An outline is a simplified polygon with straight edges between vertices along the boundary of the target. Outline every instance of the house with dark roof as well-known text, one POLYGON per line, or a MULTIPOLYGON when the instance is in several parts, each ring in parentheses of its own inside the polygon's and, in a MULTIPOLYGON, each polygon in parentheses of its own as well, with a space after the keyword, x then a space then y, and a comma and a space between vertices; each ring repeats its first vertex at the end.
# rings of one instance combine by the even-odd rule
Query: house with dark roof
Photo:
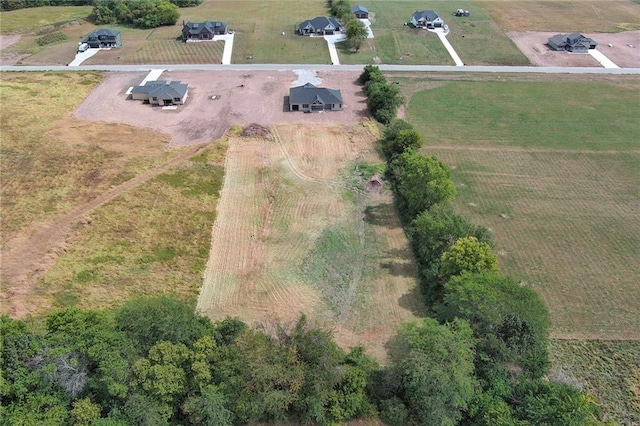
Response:
POLYGON ((425 10, 423 11, 417 11, 412 14, 412 18, 411 22, 415 27, 432 29, 436 28, 440 28, 444 26, 444 21, 435 11, 431 10, 425 10))
POLYGON ((550 48, 557 51, 566 51, 574 53, 587 53, 589 49, 596 49, 597 43, 592 39, 584 36, 578 33, 572 33, 567 35, 563 34, 557 34, 550 38, 549 38, 547 43, 550 48))
POLYGON ((131 98, 137 100, 141 100, 145 103, 162 106, 171 105, 180 105, 185 103, 188 97, 188 84, 183 84, 179 81, 171 81, 158 80, 154 81, 148 81, 143 85, 133 87, 131 91, 131 98))
POLYGON ((91 48, 102 48, 121 47, 122 44, 120 32, 116 30, 103 28, 105 29, 98 29, 94 31, 85 37, 81 42, 81 44, 87 44, 91 48))
POLYGON ((368 19, 369 13, 368 9, 364 6, 358 5, 356 5, 351 8, 351 12, 355 15, 357 19, 368 19))
POLYGON ((217 35, 222 35, 227 33, 227 26, 224 22, 216 21, 192 22, 190 21, 183 24, 182 33, 183 41, 187 42, 192 41, 212 40, 217 35))
POLYGON ((336 18, 330 17, 317 17, 310 20, 307 20, 297 25, 296 32, 301 35, 331 35, 342 31, 342 24, 336 18))
POLYGON ((336 89, 319 88, 310 83, 304 84, 306 85, 291 88, 289 96, 289 111, 317 112, 342 110, 343 106, 343 102, 340 90, 336 89))

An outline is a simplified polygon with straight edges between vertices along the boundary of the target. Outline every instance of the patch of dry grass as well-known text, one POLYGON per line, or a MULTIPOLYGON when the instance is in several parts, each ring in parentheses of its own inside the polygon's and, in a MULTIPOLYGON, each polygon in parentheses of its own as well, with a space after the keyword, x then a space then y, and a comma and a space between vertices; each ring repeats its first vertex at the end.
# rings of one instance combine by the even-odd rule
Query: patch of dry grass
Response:
POLYGON ((484 1, 476 3, 483 9, 506 31, 546 31, 569 32, 616 32, 624 30, 637 28, 637 24, 640 23, 640 8, 637 3, 632 0, 615 0, 609 1, 599 0, 586 2, 582 1, 549 0, 545 1, 484 1))
POLYGON ((216 144, 167 172, 124 194, 91 213, 91 224, 84 229, 50 270, 39 280, 38 291, 48 299, 52 307, 71 306, 77 305, 87 309, 109 307, 135 296, 169 294, 194 302, 200 286, 210 243, 210 232, 215 216, 215 208, 224 171, 223 165, 226 148, 225 144, 216 144))
POLYGON ((3 74, 0 85, 2 144, 2 166, 1 171, 3 190, 2 238, 4 242, 20 233, 29 234, 29 230, 52 219, 93 198, 107 189, 161 162, 166 155, 164 148, 168 138, 151 131, 113 124, 84 122, 71 117, 71 112, 103 78, 99 73, 75 72, 71 73, 19 73, 3 74))

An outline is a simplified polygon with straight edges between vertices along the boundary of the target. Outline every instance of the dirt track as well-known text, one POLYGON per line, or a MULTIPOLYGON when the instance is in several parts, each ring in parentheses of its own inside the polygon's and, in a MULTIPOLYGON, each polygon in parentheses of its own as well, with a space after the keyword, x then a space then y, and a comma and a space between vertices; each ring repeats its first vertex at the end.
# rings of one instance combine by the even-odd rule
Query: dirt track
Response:
POLYGON ((128 99, 125 93, 130 86, 137 85, 144 77, 145 73, 113 73, 81 104, 75 114, 78 118, 122 123, 159 130, 172 136, 172 147, 215 140, 224 134, 231 125, 255 123, 265 126, 270 126, 277 123, 330 123, 349 124, 357 122, 368 116, 365 98, 360 86, 355 83, 360 73, 338 72, 320 72, 317 76, 323 80, 319 87, 340 88, 345 106, 343 111, 312 114, 285 111, 285 97, 298 77, 293 72, 253 72, 249 74, 231 71, 188 71, 184 72, 166 72, 159 78, 165 80, 178 80, 189 85, 189 98, 185 104, 172 111, 165 110, 128 99))

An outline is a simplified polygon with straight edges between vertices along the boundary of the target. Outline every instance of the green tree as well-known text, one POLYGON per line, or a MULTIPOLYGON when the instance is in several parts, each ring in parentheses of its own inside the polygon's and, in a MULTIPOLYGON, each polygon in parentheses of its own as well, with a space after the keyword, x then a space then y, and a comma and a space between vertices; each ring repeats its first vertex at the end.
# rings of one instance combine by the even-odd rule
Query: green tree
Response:
POLYGON ((449 202, 453 197, 455 190, 448 166, 434 157, 419 153, 411 152, 406 152, 396 157, 391 163, 390 170, 396 191, 396 198, 400 212, 406 223, 410 222, 420 213, 429 209, 436 204, 449 202))
POLYGON ((124 406, 123 412, 129 420, 128 424, 134 424, 138 426, 161 426, 168 425, 173 412, 172 408, 168 404, 162 403, 147 395, 134 393, 127 400, 124 406))
POLYGON ((367 107, 375 119, 384 124, 391 122, 395 117, 398 107, 402 104, 403 100, 399 88, 394 85, 387 84, 386 82, 376 82, 371 84, 367 84, 367 93, 368 97, 367 102, 367 107))
POLYGON ((358 80, 360 84, 364 85, 373 79, 380 79, 381 76, 381 82, 386 82, 386 79, 378 67, 373 65, 366 65, 363 71, 358 80))
POLYGON ((361 49, 362 44, 367 38, 368 32, 364 24, 360 20, 354 19, 349 19, 346 24, 346 32, 347 42, 350 48, 357 52, 361 49))
POLYGON ((385 129, 383 138, 380 142, 381 151, 386 158, 390 160, 410 149, 418 150, 423 144, 422 136, 418 132, 417 133, 411 124, 401 119, 395 119, 385 129))
POLYGON ((514 401, 514 413, 515 417, 531 424, 544 426, 548 425, 579 426, 599 424, 599 409, 592 397, 571 386, 555 382, 547 382, 540 380, 524 381, 518 384, 512 397, 514 401))
POLYGON ((200 394, 189 397, 184 403, 182 408, 184 413, 188 416, 190 425, 223 426, 232 425, 233 413, 226 407, 228 403, 227 399, 215 386, 210 385, 200 394))
POLYGON ((442 304, 435 309, 440 321, 449 321, 455 318, 462 318, 468 320, 478 341, 476 348, 477 353, 476 364, 479 377, 484 381, 485 387, 504 388, 503 382, 507 384, 507 393, 514 367, 532 377, 541 377, 547 373, 549 366, 547 347, 550 322, 548 310, 536 292, 529 288, 521 286, 511 278, 503 277, 496 273, 484 273, 475 274, 466 273, 452 278, 446 285, 442 304))
POLYGON ((167 341, 173 343, 182 343, 189 347, 204 335, 213 335, 215 330, 210 320, 195 313, 193 307, 185 302, 166 296, 159 297, 135 299, 128 302, 115 312, 116 327, 123 332, 131 339, 139 354, 145 355, 149 349, 159 341, 167 341))
POLYGON ((403 326, 400 335, 406 348, 406 356, 400 363, 403 374, 405 401, 419 424, 432 425, 455 425, 462 417, 462 413, 467 409, 475 394, 477 386, 474 376, 473 360, 474 356, 474 342, 470 326, 465 320, 457 319, 442 326, 433 318, 426 318, 418 323, 408 323, 403 326))
POLYGON ((81 426, 91 425, 96 420, 100 418, 101 407, 97 404, 93 403, 88 397, 74 401, 72 404, 73 408, 71 411, 71 421, 72 425, 83 425, 81 426))
POLYGON ((490 245, 480 241, 474 236, 460 238, 446 251, 441 255, 440 277, 444 283, 452 277, 467 272, 473 273, 480 272, 497 272, 497 259, 490 245))

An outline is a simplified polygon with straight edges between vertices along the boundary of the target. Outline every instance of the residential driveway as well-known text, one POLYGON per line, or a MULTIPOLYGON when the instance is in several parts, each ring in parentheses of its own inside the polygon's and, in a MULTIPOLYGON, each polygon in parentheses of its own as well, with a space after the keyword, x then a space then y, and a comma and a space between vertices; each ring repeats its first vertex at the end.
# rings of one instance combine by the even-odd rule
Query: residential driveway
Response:
POLYGON ((236 35, 232 33, 230 34, 218 35, 214 36, 213 40, 216 41, 223 40, 225 43, 221 63, 226 65, 231 64, 231 59, 234 40, 234 35, 236 35))
POLYGON ((464 66, 464 64, 453 47, 449 42, 446 36, 449 32, 441 28, 434 29, 429 29, 429 31, 436 33, 442 43, 447 50, 457 66, 464 66))
POLYGON ((340 65, 339 56, 338 58, 337 50, 334 43, 345 41, 347 36, 343 34, 338 34, 336 35, 325 35, 324 38, 327 41, 332 63, 334 65, 340 65))
POLYGON ((374 35, 372 30, 371 29, 371 21, 368 19, 359 19, 365 26, 368 32, 368 34, 367 38, 372 39, 370 38, 374 38, 374 35))
POLYGON ((90 48, 86 50, 87 51, 77 53, 74 60, 70 63, 69 62, 68 66, 78 66, 80 65, 86 60, 98 53, 101 49, 97 48, 90 48))
POLYGON ((591 56, 597 60, 604 68, 619 68, 619 66, 617 65, 601 52, 599 50, 595 49, 589 49, 588 52, 591 56))

